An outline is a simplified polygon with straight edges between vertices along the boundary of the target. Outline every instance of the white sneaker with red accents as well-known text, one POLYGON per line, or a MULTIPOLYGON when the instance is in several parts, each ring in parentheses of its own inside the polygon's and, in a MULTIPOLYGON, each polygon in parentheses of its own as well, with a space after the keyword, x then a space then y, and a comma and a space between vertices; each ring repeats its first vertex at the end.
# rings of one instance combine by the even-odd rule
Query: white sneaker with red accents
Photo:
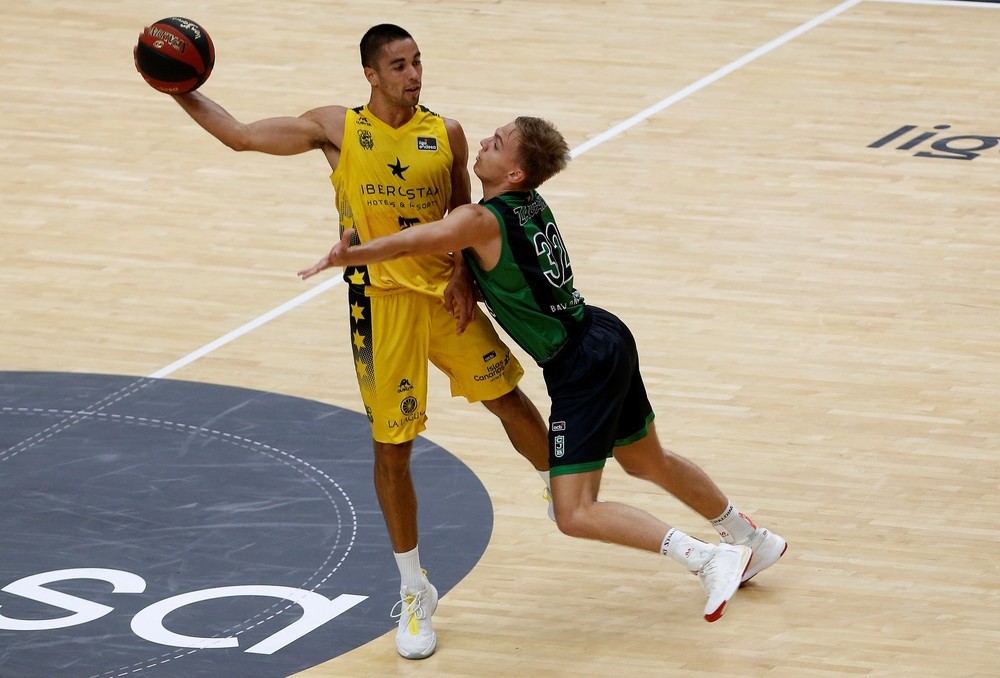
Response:
POLYGON ((739 588, 742 577, 750 561, 752 552, 749 547, 741 545, 717 544, 711 556, 696 573, 707 596, 707 600, 704 612, 705 621, 712 622, 718 620, 723 615, 726 605, 739 588))
POLYGON ((751 537, 742 544, 748 546, 752 549, 752 556, 749 564, 742 578, 743 584, 760 572, 776 563, 784 554, 787 549, 787 542, 778 535, 765 528, 757 527, 751 537))

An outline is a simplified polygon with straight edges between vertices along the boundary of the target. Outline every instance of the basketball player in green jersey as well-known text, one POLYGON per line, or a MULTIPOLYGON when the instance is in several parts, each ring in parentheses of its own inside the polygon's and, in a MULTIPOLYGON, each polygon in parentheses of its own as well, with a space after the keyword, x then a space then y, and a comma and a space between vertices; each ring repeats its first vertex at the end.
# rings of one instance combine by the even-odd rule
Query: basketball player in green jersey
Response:
MULTIPOLYGON (((516 385, 524 371, 472 298, 462 258, 439 252, 413 259, 345 270, 357 378, 374 437, 375 487, 401 576, 401 601, 392 614, 399 617, 396 639, 398 652, 405 658, 423 658, 434 652, 437 639, 430 621, 439 597, 421 569, 418 550, 417 501, 409 467, 413 440, 425 427, 428 359, 451 378, 452 394, 481 402, 500 419, 514 447, 529 460, 548 485, 546 425, 537 410, 516 385), (449 283, 454 273, 464 284, 449 283)), ((406 230, 417 230, 471 200, 467 142, 459 122, 438 116, 419 104, 422 75, 420 51, 411 36, 399 26, 384 24, 371 28, 360 41, 361 62, 372 90, 368 104, 356 107, 328 106, 311 110, 298 117, 279 117, 243 124, 199 91, 174 97, 198 124, 233 150, 252 150, 279 156, 322 150, 330 163, 341 229, 350 229, 366 240, 406 230)))
POLYGON ((654 417, 640 374, 635 340, 626 325, 611 313, 586 303, 575 287, 570 258, 550 207, 534 189, 567 165, 570 151, 562 135, 547 121, 522 116, 483 140, 473 168, 483 184, 483 202, 458 208, 437 222, 387 237, 357 242, 350 231, 317 265, 299 272, 304 279, 332 265, 350 266, 462 250, 490 310, 506 331, 541 367, 552 402, 548 438, 552 494, 558 526, 565 534, 639 548, 668 556, 698 575, 708 597, 703 616, 709 621, 717 620, 741 583, 777 562, 787 547, 785 540, 740 514, 700 466, 660 446, 653 422, 654 417), (700 541, 629 505, 598 500, 603 467, 612 455, 630 475, 652 481, 714 524, 722 540, 717 545, 700 541))

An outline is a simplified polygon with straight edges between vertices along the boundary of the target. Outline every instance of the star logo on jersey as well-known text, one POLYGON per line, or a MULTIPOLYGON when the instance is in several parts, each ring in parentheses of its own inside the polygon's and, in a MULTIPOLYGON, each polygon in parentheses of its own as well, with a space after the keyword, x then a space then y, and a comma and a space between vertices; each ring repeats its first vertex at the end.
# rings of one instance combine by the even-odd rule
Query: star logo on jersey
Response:
POLYGON ((358 303, 353 303, 351 306, 351 314, 352 318, 356 321, 364 321, 364 309, 358 303))
POLYGON ((356 372, 358 377, 362 379, 367 376, 368 372, 367 364, 362 360, 356 360, 356 372))
POLYGON ((346 276, 350 283, 354 285, 361 285, 365 284, 364 270, 360 268, 354 268, 352 273, 346 276))
POLYGON ((397 156, 395 164, 387 164, 391 171, 393 176, 395 176, 405 181, 404 172, 408 170, 410 166, 402 166, 398 157, 397 156))

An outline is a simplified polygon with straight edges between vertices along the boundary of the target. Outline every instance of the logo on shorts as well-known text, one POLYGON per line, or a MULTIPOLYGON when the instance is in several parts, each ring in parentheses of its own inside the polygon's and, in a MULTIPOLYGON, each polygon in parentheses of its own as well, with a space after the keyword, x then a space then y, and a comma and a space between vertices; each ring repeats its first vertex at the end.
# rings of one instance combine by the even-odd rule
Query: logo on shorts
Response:
POLYGON ((436 138, 432 137, 417 137, 417 150, 422 151, 434 151, 438 150, 438 142, 436 138))
POLYGON ((405 378, 400 381, 398 388, 397 393, 401 393, 413 390, 413 385, 405 378))
POLYGON ((418 404, 416 398, 411 396, 403 399, 400 404, 400 408, 401 412, 405 415, 409 415, 416 411, 418 404))
POLYGON ((490 352, 486 354, 482 357, 484 362, 488 362, 495 359, 497 355, 496 351, 490 351, 490 352))
POLYGON ((566 431, 566 421, 557 421, 552 423, 551 430, 555 432, 558 431, 566 431))
POLYGON ((554 456, 557 458, 562 458, 565 453, 565 436, 559 435, 554 437, 554 456))

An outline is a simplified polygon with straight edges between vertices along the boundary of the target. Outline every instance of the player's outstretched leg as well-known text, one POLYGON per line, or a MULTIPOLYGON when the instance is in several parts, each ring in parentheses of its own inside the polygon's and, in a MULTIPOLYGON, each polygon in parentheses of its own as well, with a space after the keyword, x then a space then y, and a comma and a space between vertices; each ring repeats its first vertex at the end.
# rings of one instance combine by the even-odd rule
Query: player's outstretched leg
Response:
POLYGON ((554 521, 555 517, 549 486, 548 435, 547 427, 535 404, 516 386, 512 391, 496 399, 482 401, 484 406, 500 420, 514 448, 531 463, 546 485, 541 494, 546 501, 548 517, 554 521))
POLYGON ((757 526, 748 517, 737 510, 703 469, 690 460, 662 447, 657 437, 654 424, 650 424, 647 436, 630 446, 616 449, 615 456, 630 475, 647 480, 661 487, 711 522, 720 535, 722 543, 747 546, 752 549, 752 558, 743 577, 743 583, 777 562, 787 549, 786 541, 772 531, 757 526))

